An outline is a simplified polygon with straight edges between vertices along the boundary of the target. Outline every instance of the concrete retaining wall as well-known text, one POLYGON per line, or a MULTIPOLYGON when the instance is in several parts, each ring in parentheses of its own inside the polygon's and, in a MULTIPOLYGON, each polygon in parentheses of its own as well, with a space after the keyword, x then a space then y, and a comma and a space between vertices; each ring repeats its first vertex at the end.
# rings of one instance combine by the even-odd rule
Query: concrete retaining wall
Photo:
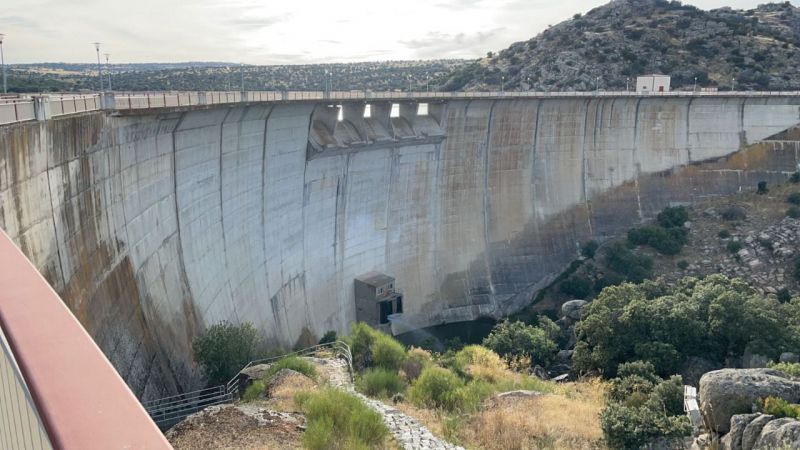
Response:
POLYGON ((133 116, 111 116, 100 112, 0 127, 0 223, 77 315, 137 394, 146 399, 197 387, 202 380, 190 360, 191 341, 204 327, 222 321, 252 321, 272 344, 289 346, 316 338, 328 330, 344 331, 354 319, 353 277, 375 269, 395 277, 404 294, 405 325, 424 325, 506 313, 522 306, 532 294, 577 255, 580 242, 616 234, 673 202, 688 202, 710 195, 723 195, 754 186, 761 179, 777 181, 796 169, 800 148, 793 142, 768 143, 738 151, 800 122, 800 98, 666 99, 607 98, 601 99, 490 100, 452 101, 445 105, 439 125, 447 136, 440 142, 407 143, 306 157, 314 104, 225 106, 202 110, 133 116))

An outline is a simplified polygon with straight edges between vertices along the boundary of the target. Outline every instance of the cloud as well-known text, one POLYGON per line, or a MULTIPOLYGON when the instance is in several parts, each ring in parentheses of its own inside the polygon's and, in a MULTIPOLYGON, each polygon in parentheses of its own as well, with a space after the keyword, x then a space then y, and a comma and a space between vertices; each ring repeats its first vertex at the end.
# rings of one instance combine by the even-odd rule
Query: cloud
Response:
POLYGON ((8 26, 13 27, 35 29, 41 28, 40 27, 37 22, 25 17, 19 16, 2 16, 0 19, 0 25, 3 29, 8 26))
POLYGON ((292 17, 292 14, 282 14, 278 15, 265 17, 237 17, 229 19, 226 21, 229 25, 250 30, 264 28, 289 21, 292 17))
POLYGON ((477 50, 479 55, 483 50, 487 48, 487 43, 494 41, 506 31, 506 27, 498 27, 484 32, 447 34, 435 31, 426 33, 422 38, 403 41, 399 43, 412 50, 417 57, 422 58, 440 58, 463 57, 466 55, 473 55, 477 50))

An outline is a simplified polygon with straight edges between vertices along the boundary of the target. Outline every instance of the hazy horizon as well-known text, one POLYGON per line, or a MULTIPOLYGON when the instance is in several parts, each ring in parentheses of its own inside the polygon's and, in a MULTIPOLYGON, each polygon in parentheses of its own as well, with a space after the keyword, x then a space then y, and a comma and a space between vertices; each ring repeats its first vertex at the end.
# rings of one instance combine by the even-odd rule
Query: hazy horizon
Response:
MULTIPOLYGON (((556 4, 537 0, 437 0, 429 3, 423 0, 410 0, 402 4, 362 0, 273 2, 267 6, 255 0, 197 0, 142 0, 134 4, 86 0, 79 6, 54 0, 6 0, 0 8, 0 33, 6 34, 3 46, 6 64, 59 63, 94 63, 97 59, 92 41, 103 42, 101 53, 111 53, 111 62, 121 64, 141 63, 172 64, 191 62, 243 63, 254 65, 312 64, 445 59, 473 59, 535 36, 547 27, 606 3, 602 1, 570 0, 556 4)), ((735 8, 753 8, 764 1, 742 0, 727 2, 715 0, 696 0, 684 3, 707 9, 729 6, 735 8)))

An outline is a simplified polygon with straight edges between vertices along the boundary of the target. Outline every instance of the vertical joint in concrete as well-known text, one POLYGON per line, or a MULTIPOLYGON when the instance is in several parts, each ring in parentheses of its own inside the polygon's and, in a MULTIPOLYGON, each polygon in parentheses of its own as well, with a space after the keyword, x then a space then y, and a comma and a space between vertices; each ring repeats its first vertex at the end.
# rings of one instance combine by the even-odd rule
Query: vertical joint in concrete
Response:
POLYGON ((51 108, 49 100, 47 96, 33 96, 34 115, 37 121, 45 121, 50 119, 52 115, 51 112, 51 108))

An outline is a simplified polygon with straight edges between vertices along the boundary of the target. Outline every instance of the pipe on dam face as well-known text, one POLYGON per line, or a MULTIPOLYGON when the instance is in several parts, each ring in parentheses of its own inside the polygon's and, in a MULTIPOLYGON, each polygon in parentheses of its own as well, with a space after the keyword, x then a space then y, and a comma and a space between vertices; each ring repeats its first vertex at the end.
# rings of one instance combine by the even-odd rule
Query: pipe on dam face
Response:
POLYGON ((287 347, 319 336, 328 330, 344 331, 355 318, 353 279, 373 269, 393 276, 404 295, 404 321, 420 326, 506 314, 523 306, 534 292, 577 256, 577 244, 588 239, 610 237, 671 203, 732 193, 759 180, 779 181, 796 168, 797 143, 749 146, 800 122, 800 99, 794 97, 725 98, 619 98, 454 100, 433 105, 426 117, 407 104, 399 117, 381 117, 392 109, 382 105, 371 108, 372 118, 358 117, 362 107, 348 109, 342 120, 315 115, 315 103, 230 105, 187 111, 152 111, 122 116, 96 112, 0 127, 0 224, 62 297, 138 396, 147 399, 197 387, 203 380, 191 360, 191 341, 206 327, 223 320, 253 322, 269 342, 287 347))

